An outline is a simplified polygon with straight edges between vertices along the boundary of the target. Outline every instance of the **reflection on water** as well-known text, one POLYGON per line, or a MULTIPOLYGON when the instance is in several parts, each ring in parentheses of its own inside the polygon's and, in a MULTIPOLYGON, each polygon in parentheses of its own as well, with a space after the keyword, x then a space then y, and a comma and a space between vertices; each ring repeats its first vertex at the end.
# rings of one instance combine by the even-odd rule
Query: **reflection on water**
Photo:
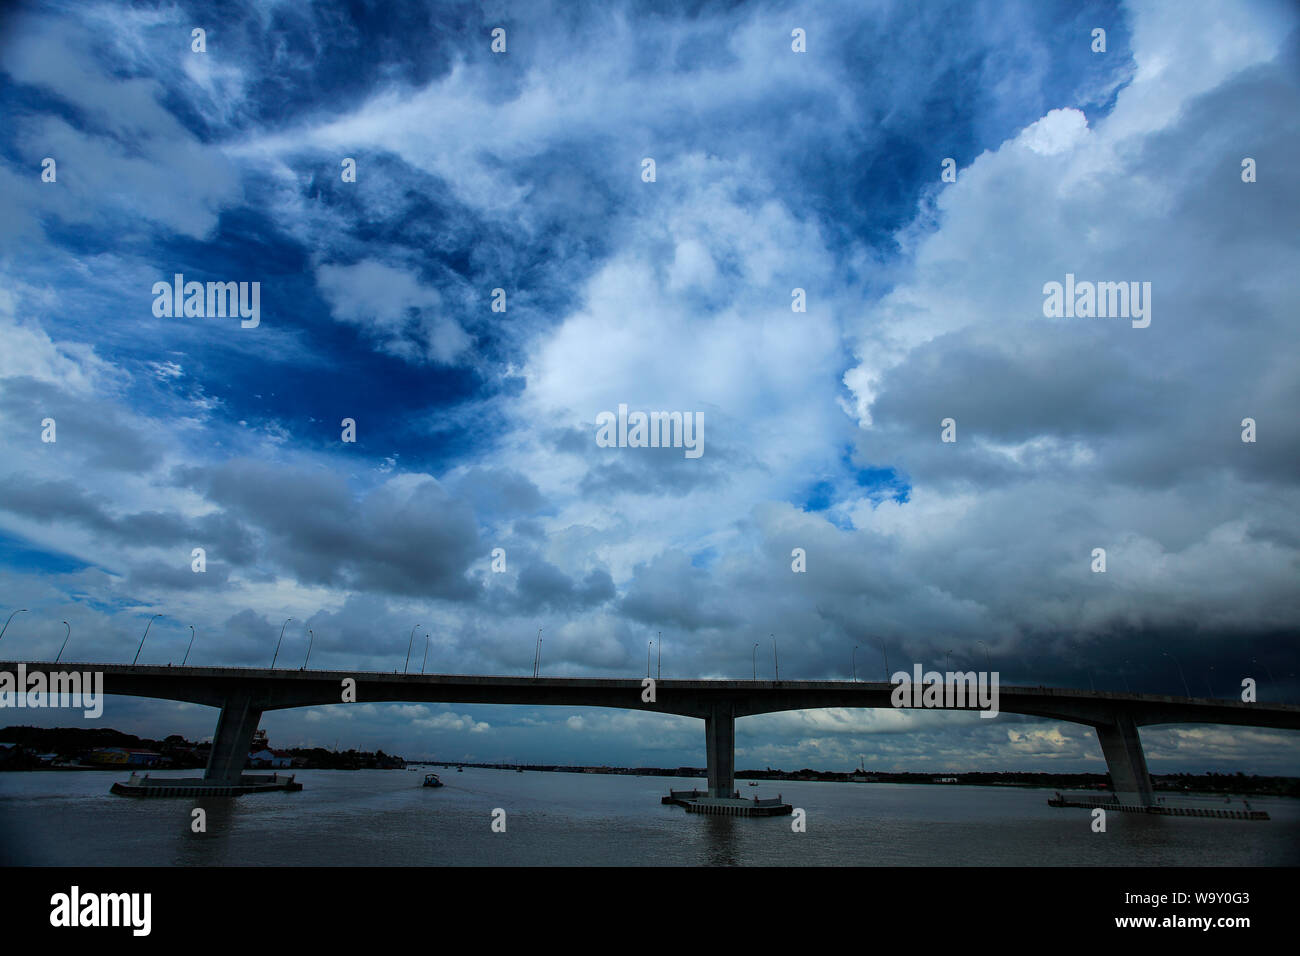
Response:
POLYGON ((706 866, 728 866, 735 865, 739 862, 734 855, 735 837, 734 825, 746 821, 740 818, 706 815, 704 819, 704 831, 706 835, 707 851, 706 866))
POLYGON ((1018 788, 792 782, 757 789, 761 797, 777 796, 806 812, 806 833, 791 832, 791 818, 740 818, 694 815, 659 802, 670 787, 689 788, 694 781, 677 778, 467 770, 445 775, 442 789, 423 788, 421 774, 402 771, 299 771, 304 791, 225 798, 123 798, 108 793, 121 771, 0 773, 0 863, 48 865, 709 865, 1248 865, 1300 865, 1300 800, 1251 799, 1274 819, 1264 822, 1110 814, 1106 834, 1092 833, 1089 810, 1047 807, 1050 791, 1018 788), (506 812, 506 833, 491 831, 492 810, 506 812), (193 809, 206 811, 206 830, 193 832, 193 809))

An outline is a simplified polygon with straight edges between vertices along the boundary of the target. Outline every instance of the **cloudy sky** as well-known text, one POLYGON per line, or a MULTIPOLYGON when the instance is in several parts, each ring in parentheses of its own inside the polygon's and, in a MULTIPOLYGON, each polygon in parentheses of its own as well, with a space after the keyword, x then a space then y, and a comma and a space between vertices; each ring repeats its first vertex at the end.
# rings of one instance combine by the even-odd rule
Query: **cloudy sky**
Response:
MULTIPOLYGON (((1300 337, 1296 336, 1300 238, 1300 20, 1290 3, 852 2, 837 4, 326 4, 60 4, 11 7, 0 29, 0 608, 17 609, 0 657, 52 659, 70 626, 70 660, 129 662, 155 613, 141 662, 179 664, 195 625, 194 664, 268 666, 287 617, 280 665, 317 667, 401 669, 414 632, 414 660, 443 673, 530 674, 539 626, 543 675, 638 677, 661 631, 663 677, 751 677, 772 677, 774 634, 783 677, 841 679, 922 665, 994 666, 1007 682, 1230 696, 1251 676, 1265 699, 1300 701, 1295 648, 1300 617, 1300 337), (700 414, 704 451, 598 446, 596 416, 619 407, 700 414), (1043 286, 1076 280, 1151 283, 1150 320, 1045 317, 1043 286), (156 315, 153 284, 186 281, 260 283, 260 318, 156 315)), ((704 764, 701 722, 622 711, 364 704, 267 714, 272 744, 383 748, 409 757, 676 766, 704 764)), ((1091 729, 1012 716, 816 711, 748 718, 738 724, 737 767, 1105 770, 1091 729)), ((1296 733, 1178 726, 1143 732, 1153 771, 1300 772, 1296 733)), ((214 710, 118 697, 100 723, 149 736, 212 734, 214 710)), ((23 720, 66 726, 74 717, 26 711, 23 720)))

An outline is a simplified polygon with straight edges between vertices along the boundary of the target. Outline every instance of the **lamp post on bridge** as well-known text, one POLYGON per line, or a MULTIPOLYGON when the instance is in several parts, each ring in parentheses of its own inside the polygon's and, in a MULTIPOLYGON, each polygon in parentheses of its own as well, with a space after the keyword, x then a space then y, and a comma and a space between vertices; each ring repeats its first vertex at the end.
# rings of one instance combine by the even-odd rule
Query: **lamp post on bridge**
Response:
POLYGON ((304 661, 303 670, 307 668, 309 661, 310 655, 314 641, 314 631, 310 628, 308 629, 309 637, 309 645, 306 656, 304 661))
POLYGON ((647 650, 647 680, 650 676, 651 654, 651 649, 653 648, 654 642, 649 640, 647 650))
POLYGON ((404 664, 403 673, 406 674, 409 667, 409 659, 413 642, 413 638, 414 630, 423 625, 417 623, 411 630, 408 642, 408 653, 404 664))
POLYGON ((146 639, 153 620, 162 615, 159 613, 150 618, 140 644, 137 650, 137 654, 133 660, 132 666, 135 666, 146 639))
POLYGON ((853 681, 856 682, 856 651, 859 645, 855 645, 851 658, 852 676, 853 681))
POLYGON ((774 635, 772 633, 771 638, 773 643, 774 657, 774 669, 775 673, 774 680, 779 683, 779 660, 777 652, 777 646, 774 635))
POLYGON ((756 680, 756 653, 759 643, 755 642, 753 646, 752 656, 753 674, 753 679, 756 680))
POLYGON ((274 669, 276 661, 282 640, 285 628, 292 618, 288 618, 282 625, 281 633, 279 638, 271 667, 271 669, 274 669))
POLYGON ((421 674, 425 674, 425 666, 427 663, 427 658, 430 640, 430 635, 426 630, 426 648, 423 661, 422 660, 421 674))
MULTIPOLYGON (((1276 683, 1273 677, 1271 670, 1265 662, 1264 666, 1265 670, 1269 677, 1270 685, 1275 685, 1276 683)), ((1256 658, 1252 657, 1251 662, 1253 665, 1258 663, 1256 658)))
POLYGON ((0 638, 1 640, 11 620, 18 613, 25 612, 29 609, 17 609, 10 614, 4 625, 0 630, 0 638))
POLYGON ((656 681, 660 678, 661 673, 662 653, 662 633, 661 631, 657 633, 658 643, 658 647, 656 665, 656 681))
POLYGON ((1187 684, 1181 665, 1176 656, 1172 655, 1167 652, 1162 652, 1162 656, 1170 657, 1175 663, 1178 669, 1187 697, 1191 698, 1190 690, 1187 684))
POLYGON ((70 626, 67 621, 63 621, 66 630, 65 639, 56 658, 55 663, 58 663, 70 637, 70 626))
POLYGON ((535 656, 533 673, 533 677, 536 678, 539 676, 540 662, 540 646, 542 642, 542 632, 543 628, 539 627, 535 650, 535 656))
POLYGON ((887 655, 887 649, 883 641, 881 646, 885 667, 885 677, 886 683, 889 683, 891 679, 887 655))
POLYGON ((196 635, 195 629, 193 625, 188 625, 192 633, 191 640, 188 645, 186 653, 183 659, 182 666, 185 666, 196 635))

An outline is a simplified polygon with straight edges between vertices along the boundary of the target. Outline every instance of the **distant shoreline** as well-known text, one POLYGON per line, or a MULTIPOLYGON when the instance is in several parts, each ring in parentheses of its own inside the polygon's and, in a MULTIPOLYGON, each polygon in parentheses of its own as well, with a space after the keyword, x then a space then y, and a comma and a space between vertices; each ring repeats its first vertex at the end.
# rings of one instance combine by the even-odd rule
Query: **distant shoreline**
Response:
MULTIPOLYGON (((1111 791, 1108 774, 1011 772, 840 772, 803 769, 798 771, 764 770, 742 770, 735 773, 736 782, 790 781, 860 783, 919 784, 941 786, 1005 786, 1031 788, 1111 791)), ((1300 797, 1300 778, 1207 773, 1198 775, 1188 774, 1152 775, 1154 790, 1167 793, 1199 793, 1227 795, 1300 797)), ((410 760, 408 766, 487 769, 510 771, 575 773, 696 778, 707 778, 706 767, 669 768, 547 765, 463 762, 435 760, 410 760)))

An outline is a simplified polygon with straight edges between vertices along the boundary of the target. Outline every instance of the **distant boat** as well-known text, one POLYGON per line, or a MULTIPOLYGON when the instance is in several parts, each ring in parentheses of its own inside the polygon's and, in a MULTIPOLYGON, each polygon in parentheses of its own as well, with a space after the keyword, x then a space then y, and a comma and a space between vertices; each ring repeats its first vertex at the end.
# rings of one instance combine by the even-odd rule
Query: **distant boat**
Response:
POLYGON ((751 787, 755 787, 759 786, 759 783, 755 781, 750 781, 747 785, 751 787))
POLYGON ((463 767, 459 766, 457 768, 457 772, 459 773, 463 772, 463 767))
POLYGON ((435 788, 444 786, 438 777, 436 773, 427 773, 424 779, 423 786, 435 788))

